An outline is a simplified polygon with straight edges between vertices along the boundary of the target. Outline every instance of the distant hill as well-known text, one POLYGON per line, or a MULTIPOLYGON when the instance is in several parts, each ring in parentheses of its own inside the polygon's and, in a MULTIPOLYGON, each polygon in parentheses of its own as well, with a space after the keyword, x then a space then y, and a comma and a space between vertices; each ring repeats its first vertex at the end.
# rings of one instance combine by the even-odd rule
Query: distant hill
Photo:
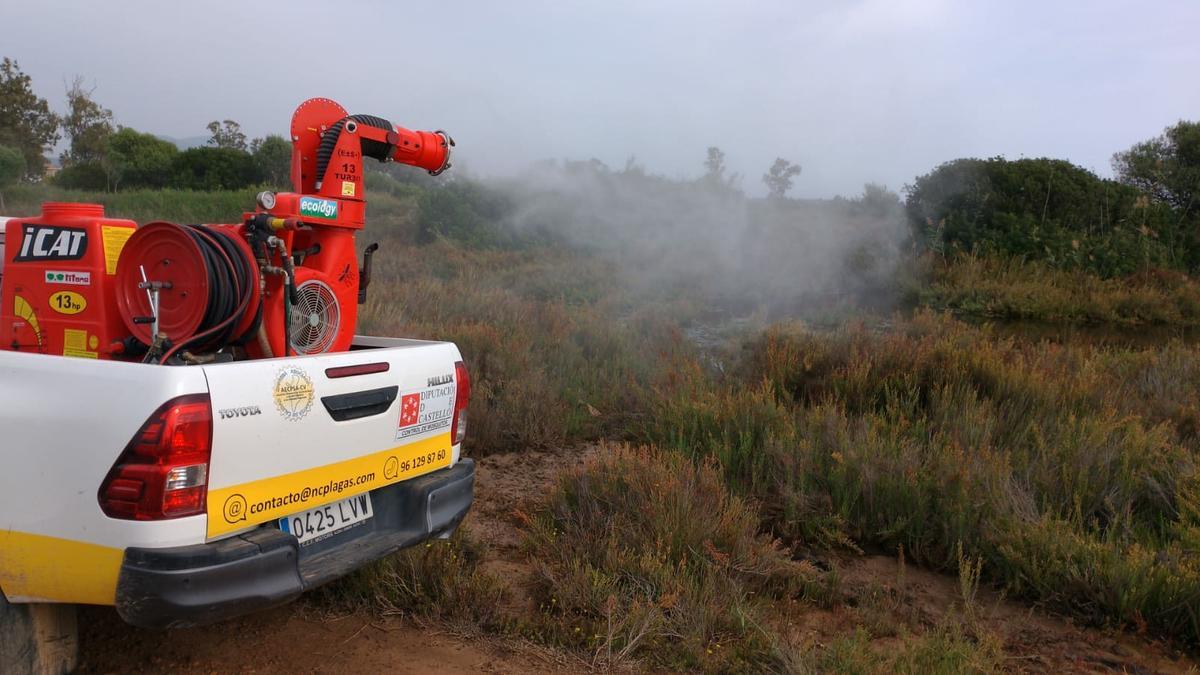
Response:
POLYGON ((203 146, 208 142, 210 136, 198 136, 179 138, 163 135, 156 135, 157 138, 170 142, 177 146, 181 151, 189 148, 203 146))

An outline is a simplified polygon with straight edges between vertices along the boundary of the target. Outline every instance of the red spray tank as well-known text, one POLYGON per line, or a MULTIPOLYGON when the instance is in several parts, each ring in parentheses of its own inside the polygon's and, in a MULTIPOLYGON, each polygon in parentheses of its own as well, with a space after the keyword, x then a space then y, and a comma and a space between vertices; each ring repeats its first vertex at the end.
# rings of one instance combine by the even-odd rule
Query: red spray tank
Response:
POLYGON ((119 257, 136 226, 132 220, 106 218, 103 206, 94 204, 44 203, 41 215, 10 220, 5 224, 4 275, 0 291, 0 349, 91 358, 109 358, 125 351, 123 340, 128 333, 114 303, 115 279, 119 257))

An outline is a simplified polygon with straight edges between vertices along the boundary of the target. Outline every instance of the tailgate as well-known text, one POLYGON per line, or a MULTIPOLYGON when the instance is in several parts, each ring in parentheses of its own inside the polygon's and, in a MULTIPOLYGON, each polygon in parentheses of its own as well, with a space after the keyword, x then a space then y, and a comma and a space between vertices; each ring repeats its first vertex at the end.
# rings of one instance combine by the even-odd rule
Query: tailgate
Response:
POLYGON ((209 479, 207 535, 210 539, 449 466, 457 459, 450 435, 455 393, 455 362, 461 359, 456 345, 448 343, 368 338, 355 343, 377 345, 343 353, 242 362, 204 366, 212 401, 213 439, 209 479), (345 374, 351 366, 370 366, 367 373, 345 374))

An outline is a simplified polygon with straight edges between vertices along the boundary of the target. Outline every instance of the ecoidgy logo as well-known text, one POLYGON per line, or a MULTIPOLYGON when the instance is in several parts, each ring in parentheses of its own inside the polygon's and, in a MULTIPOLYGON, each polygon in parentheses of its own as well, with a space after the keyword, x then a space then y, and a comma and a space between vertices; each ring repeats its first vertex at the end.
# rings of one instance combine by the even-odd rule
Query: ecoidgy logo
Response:
POLYGON ((338 211, 338 206, 337 202, 330 200, 309 197, 305 197, 300 200, 300 215, 306 216, 318 217, 328 219, 336 219, 338 211))

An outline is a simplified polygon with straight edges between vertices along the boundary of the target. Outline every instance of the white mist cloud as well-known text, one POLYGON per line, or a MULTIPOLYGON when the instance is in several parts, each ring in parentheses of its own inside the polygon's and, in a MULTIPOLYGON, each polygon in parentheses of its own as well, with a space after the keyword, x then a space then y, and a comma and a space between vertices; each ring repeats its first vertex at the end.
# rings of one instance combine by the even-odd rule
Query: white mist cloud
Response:
POLYGON ((594 251, 616 263, 624 280, 640 290, 665 296, 706 297, 723 311, 746 312, 759 309, 790 314, 816 307, 830 309, 840 303, 867 302, 879 307, 893 300, 894 274, 907 233, 904 213, 897 195, 869 186, 860 200, 752 200, 718 180, 677 181, 647 173, 639 167, 614 170, 594 162, 543 163, 519 178, 498 183, 497 188, 509 195, 517 209, 506 224, 526 233, 545 233, 594 251))

